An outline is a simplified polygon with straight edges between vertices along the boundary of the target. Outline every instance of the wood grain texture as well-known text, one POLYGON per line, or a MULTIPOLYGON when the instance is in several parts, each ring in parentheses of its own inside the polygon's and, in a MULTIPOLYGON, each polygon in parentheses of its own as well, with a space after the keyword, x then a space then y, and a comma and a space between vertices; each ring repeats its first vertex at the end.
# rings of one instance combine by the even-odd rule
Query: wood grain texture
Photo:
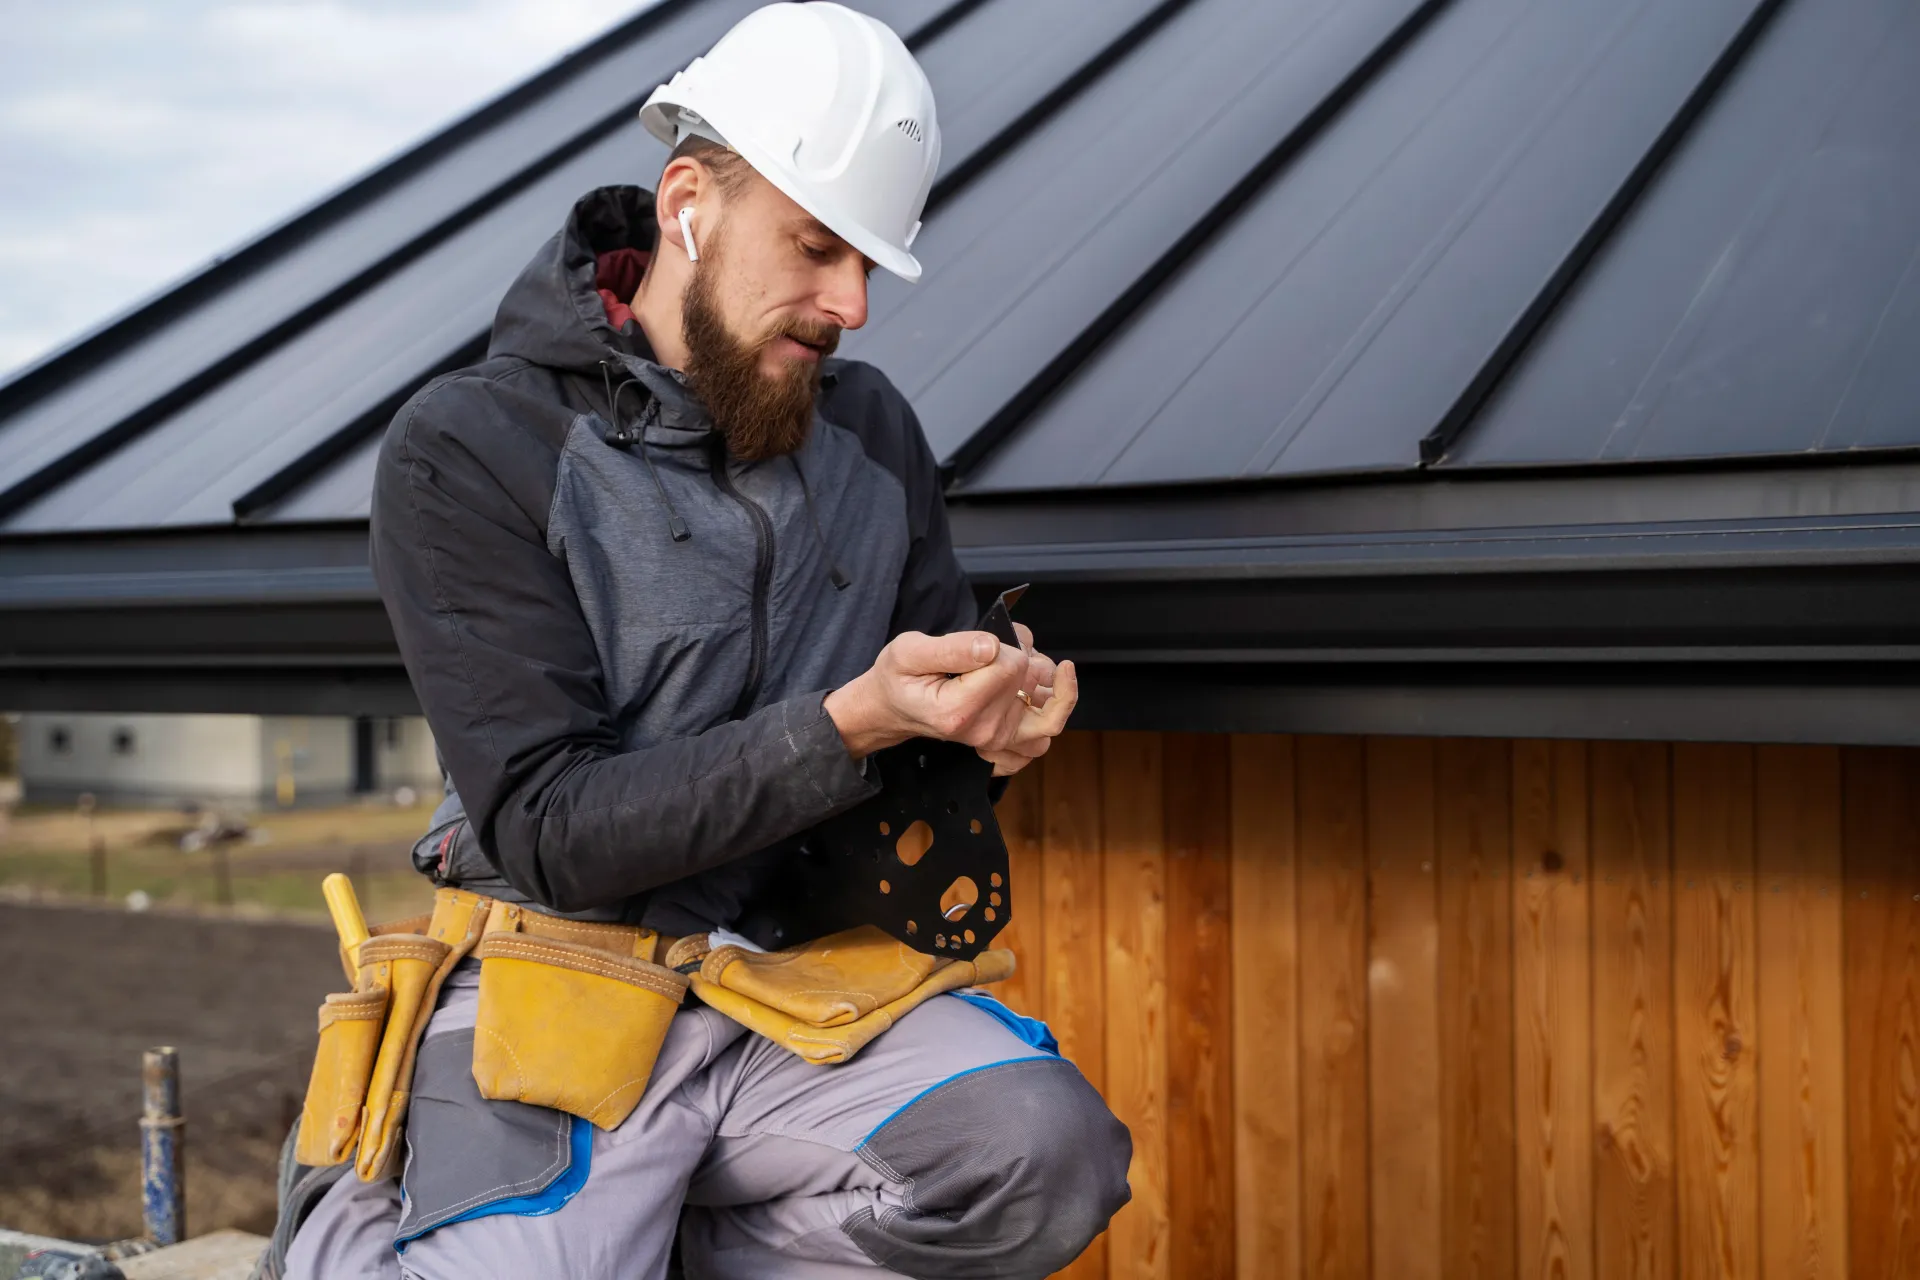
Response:
POLYGON ((1106 1100, 1132 1135, 1133 1157, 1128 1176, 1133 1198, 1109 1226, 1109 1276, 1119 1280, 1165 1280, 1172 1275, 1172 1226, 1170 1217, 1168 1118, 1168 969, 1167 860, 1161 735, 1150 733, 1106 733, 1101 744, 1103 810, 1106 1007, 1106 1100))
POLYGON ((1675 1203, 1674 1185, 1670 799, 1670 754, 1663 744, 1607 743, 1591 745, 1592 964, 1594 1061, 1596 1274, 1609 1280, 1661 1280, 1675 1275, 1675 1203))
POLYGON ((1366 783, 1364 745, 1358 738, 1296 738, 1299 876, 1301 1173, 1303 1212, 1303 1271, 1316 1280, 1362 1280, 1370 1274, 1368 1172, 1366 945, 1366 783))
POLYGON ((1301 1273, 1300 1151, 1295 767, 1293 738, 1274 735, 1236 735, 1231 741, 1232 827, 1232 984, 1234 1041, 1235 1275, 1241 1280, 1297 1280, 1301 1273))
POLYGON ((1756 1077, 1754 751, 1746 745, 1675 744, 1673 751, 1674 952, 1677 1239, 1680 1274, 1690 1277, 1741 1279, 1758 1275, 1758 1130, 1756 1077))
POLYGON ((1835 1280, 1848 1274, 1846 1160, 1846 1082, 1843 966, 1840 754, 1832 747, 1761 747, 1756 759, 1756 923, 1760 1185, 1760 1263, 1763 1280, 1835 1280))
POLYGON ((1439 871, 1442 1184, 1444 1188, 1443 1272, 1448 1278, 1506 1280, 1515 1274, 1514 1026, 1513 1021, 1510 753, 1504 743, 1487 739, 1445 740, 1438 747, 1436 838, 1439 871))
POLYGON ((1173 1276, 1231 1276, 1234 1267, 1233 1094, 1231 959, 1230 789, 1228 743, 1222 735, 1168 735, 1165 763, 1168 929, 1168 1136, 1173 1276))
POLYGON ((1845 958, 1850 1275, 1865 1280, 1907 1280, 1920 1275, 1920 900, 1920 756, 1907 749, 1850 749, 1844 753, 1845 958))
POLYGON ((1517 1274, 1525 1280, 1593 1280, 1593 1162, 1588 752, 1583 743, 1525 741, 1512 745, 1514 912, 1516 1219, 1517 1274))
POLYGON ((1145 1277, 1502 1276, 1565 1280, 1643 1276, 1920 1277, 1920 751, 1074 733, 1014 786, 999 810, 1022 894, 1007 933, 1023 964, 1008 1000, 1043 1017, 1135 1135, 1134 1202, 1068 1275, 1145 1277))
MULTIPOLYGON (((1065 1057, 1076 1063, 1097 1090, 1105 1087, 1105 1028, 1101 765, 1100 740, 1095 733, 1071 732, 1061 736, 1047 755, 1044 780, 1043 871, 1043 936, 1046 1016, 1065 1057)), ((1104 1234, 1060 1275, 1096 1280, 1107 1275, 1108 1246, 1104 1234)))
POLYGON ((1044 1018, 1044 953, 1043 932, 1044 896, 1042 867, 1044 758, 1014 777, 996 809, 996 817, 1008 846, 1011 917, 993 943, 1012 950, 1016 957, 1016 973, 995 988, 995 994, 1011 1007, 1026 1015, 1044 1018))
POLYGON ((1435 868, 1435 742, 1408 738, 1373 738, 1366 741, 1368 896, 1368 1069, 1372 1265, 1376 1274, 1415 1280, 1442 1277, 1439 915, 1435 868))

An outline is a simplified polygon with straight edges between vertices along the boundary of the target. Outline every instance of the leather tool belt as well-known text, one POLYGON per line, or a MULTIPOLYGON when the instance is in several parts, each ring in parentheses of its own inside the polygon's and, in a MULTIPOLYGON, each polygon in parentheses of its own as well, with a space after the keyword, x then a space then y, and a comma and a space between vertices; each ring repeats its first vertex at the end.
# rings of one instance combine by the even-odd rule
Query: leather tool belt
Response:
POLYGON ((472 1071, 481 1096, 554 1108, 612 1130, 636 1108, 688 986, 710 1007, 814 1064, 844 1063, 918 1004, 943 992, 1004 979, 1015 970, 1011 951, 990 949, 966 960, 928 956, 868 924, 777 953, 711 943, 711 934, 671 940, 643 927, 571 921, 464 891, 442 888, 431 915, 382 924, 342 962, 353 991, 328 996, 319 1013, 319 1043, 295 1148, 302 1165, 338 1165, 353 1157, 360 1178, 373 1182, 396 1173, 415 1056, 447 975, 469 954, 481 963, 472 1071))
POLYGON ((296 1144, 296 1158, 305 1165, 334 1165, 353 1157, 360 1178, 372 1182, 396 1173, 415 1055, 448 973, 471 954, 481 965, 473 1070, 482 1097, 557 1108, 612 1130, 636 1107, 674 1014, 682 1003, 689 979, 654 961, 664 941, 649 928, 567 920, 456 889, 438 889, 432 914, 377 926, 343 963, 353 991, 329 996, 319 1012, 319 1043, 296 1144))

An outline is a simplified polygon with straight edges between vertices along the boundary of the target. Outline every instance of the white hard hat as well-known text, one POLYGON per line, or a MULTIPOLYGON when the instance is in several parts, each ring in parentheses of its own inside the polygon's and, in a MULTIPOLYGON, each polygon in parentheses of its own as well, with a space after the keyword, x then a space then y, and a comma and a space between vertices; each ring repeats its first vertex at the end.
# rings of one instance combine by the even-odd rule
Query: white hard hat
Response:
POLYGON ((695 133, 732 147, 755 170, 862 254, 910 282, 918 280, 922 267, 909 251, 940 159, 940 140, 931 85, 905 45, 887 25, 837 4, 819 2, 770 4, 744 17, 711 50, 650 95, 639 115, 649 132, 671 147, 695 133))

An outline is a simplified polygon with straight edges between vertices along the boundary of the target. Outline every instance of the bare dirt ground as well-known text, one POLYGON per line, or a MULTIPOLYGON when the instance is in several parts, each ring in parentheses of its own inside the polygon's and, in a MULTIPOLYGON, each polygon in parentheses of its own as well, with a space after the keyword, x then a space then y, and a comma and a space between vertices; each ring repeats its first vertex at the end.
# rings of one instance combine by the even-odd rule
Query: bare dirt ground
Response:
POLYGON ((332 933, 322 924, 234 919, 159 910, 136 914, 110 907, 0 905, 0 1110, 0 1226, 70 1238, 103 1240, 141 1232, 137 1164, 141 1053, 146 1048, 168 1043, 180 1049, 187 1125, 188 1226, 195 1234, 227 1225, 263 1233, 272 1227, 277 1149, 297 1113, 313 1049, 315 1011, 327 991, 345 989, 332 933))

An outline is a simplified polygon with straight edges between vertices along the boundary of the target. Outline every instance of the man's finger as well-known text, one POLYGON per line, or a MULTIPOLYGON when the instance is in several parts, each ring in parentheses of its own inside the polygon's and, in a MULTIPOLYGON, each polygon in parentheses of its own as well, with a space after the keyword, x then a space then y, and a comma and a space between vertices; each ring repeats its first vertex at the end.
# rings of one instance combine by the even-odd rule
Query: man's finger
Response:
POLYGON ((980 750, 978 754, 993 765, 993 777, 1009 777, 1019 772, 1036 758, 1013 752, 980 750))
POLYGON ((1063 731, 1077 703, 1079 693, 1076 669, 1071 661, 1062 661, 1055 670, 1055 680, 1045 707, 1038 712, 1036 718, 1041 721, 1049 737, 1063 731))
POLYGON ((1031 654, 1034 646, 1032 630, 1022 623, 1014 622, 1013 627, 1023 650, 1031 654))
POLYGON ((1025 673, 1025 660, 1020 650, 1002 645, 996 662, 955 677, 932 682, 926 690, 934 709, 933 736, 971 742, 975 746, 987 745, 1013 733, 1012 726, 1027 713, 1015 697, 1025 673))
POLYGON ((962 675, 993 665, 1000 656, 1002 643, 988 632, 968 631, 936 637, 918 633, 903 633, 892 642, 895 660, 907 675, 962 675))
POLYGON ((996 653, 992 659, 965 672, 957 673, 957 678, 946 682, 935 694, 943 701, 981 699, 982 704, 1002 696, 1011 697, 1013 689, 1020 687, 1026 675, 1026 659, 1020 650, 995 641, 996 653))

